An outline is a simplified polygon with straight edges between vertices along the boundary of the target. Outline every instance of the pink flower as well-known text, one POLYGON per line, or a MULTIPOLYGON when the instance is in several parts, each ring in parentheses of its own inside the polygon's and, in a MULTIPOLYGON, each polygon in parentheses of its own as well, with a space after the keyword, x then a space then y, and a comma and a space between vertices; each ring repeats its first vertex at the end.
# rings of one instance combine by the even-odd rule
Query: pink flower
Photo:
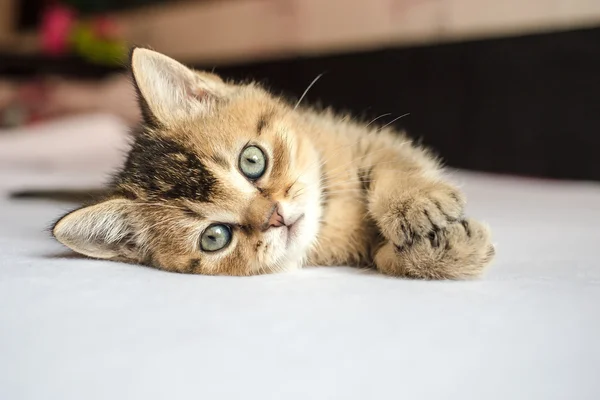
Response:
POLYGON ((67 7, 59 5, 54 5, 47 8, 42 18, 41 31, 41 39, 42 51, 49 55, 58 56, 67 52, 68 48, 69 36, 71 29, 75 22, 75 12, 67 7))

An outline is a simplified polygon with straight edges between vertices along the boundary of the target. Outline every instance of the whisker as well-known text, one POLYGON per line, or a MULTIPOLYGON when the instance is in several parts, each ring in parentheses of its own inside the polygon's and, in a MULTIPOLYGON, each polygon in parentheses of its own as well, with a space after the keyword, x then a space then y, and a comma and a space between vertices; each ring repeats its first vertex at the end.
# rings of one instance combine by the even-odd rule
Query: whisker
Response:
POLYGON ((367 124, 366 125, 365 127, 367 127, 371 125, 373 123, 381 118, 383 118, 383 117, 391 115, 391 113, 386 113, 384 114, 383 114, 377 117, 372 120, 367 124))
POLYGON ((312 87, 323 75, 323 73, 321 73, 315 78, 313 80, 308 86, 305 90, 296 104, 294 108, 294 111, 299 106, 305 96, 312 87))
POLYGON ((398 120, 406 116, 410 115, 410 113, 406 113, 394 119, 380 128, 379 131, 380 131, 392 124, 398 120))

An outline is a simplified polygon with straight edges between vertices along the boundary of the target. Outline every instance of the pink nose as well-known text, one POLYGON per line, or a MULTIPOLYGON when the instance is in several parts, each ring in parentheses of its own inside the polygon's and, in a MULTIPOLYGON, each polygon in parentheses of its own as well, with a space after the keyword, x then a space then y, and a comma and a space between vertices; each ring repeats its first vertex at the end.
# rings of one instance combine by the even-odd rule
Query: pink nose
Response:
POLYGON ((268 219, 267 223, 264 226, 265 230, 269 229, 271 227, 280 227, 285 225, 284 219, 282 215, 281 214, 280 207, 279 203, 275 203, 275 204, 272 209, 271 214, 268 219))

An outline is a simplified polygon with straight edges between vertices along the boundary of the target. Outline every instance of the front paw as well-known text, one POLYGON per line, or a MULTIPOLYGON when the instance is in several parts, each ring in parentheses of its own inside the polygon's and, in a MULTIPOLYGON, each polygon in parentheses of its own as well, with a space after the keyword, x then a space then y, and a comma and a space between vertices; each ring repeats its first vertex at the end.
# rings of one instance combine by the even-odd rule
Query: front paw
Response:
POLYGON ((470 219, 453 222, 448 226, 425 237, 416 239, 411 247, 399 247, 388 241, 377 252, 374 259, 376 266, 381 272, 389 275, 420 279, 463 279, 477 277, 492 260, 495 254, 488 228, 483 224, 470 219))
POLYGON ((398 247, 411 246, 418 238, 427 237, 445 228, 462 218, 465 203, 464 196, 454 187, 445 183, 435 183, 426 187, 410 189, 380 204, 380 208, 387 207, 379 214, 378 223, 383 235, 390 240, 398 247))

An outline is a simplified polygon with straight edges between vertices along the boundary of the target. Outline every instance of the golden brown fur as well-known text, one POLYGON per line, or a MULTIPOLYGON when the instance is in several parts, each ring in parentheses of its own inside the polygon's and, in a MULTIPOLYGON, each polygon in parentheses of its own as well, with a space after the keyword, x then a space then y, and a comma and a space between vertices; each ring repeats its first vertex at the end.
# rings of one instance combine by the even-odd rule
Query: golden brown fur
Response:
POLYGON ((365 125, 329 112, 304 108, 298 109, 254 84, 240 85, 225 83, 212 74, 192 71, 164 56, 146 49, 135 49, 132 58, 132 68, 145 119, 143 130, 133 146, 126 164, 116 179, 111 196, 102 202, 69 213, 56 223, 53 233, 57 239, 74 250, 89 256, 141 263, 172 271, 203 274, 248 275, 300 267, 305 264, 324 265, 346 264, 372 266, 389 275, 430 279, 456 279, 477 276, 492 259, 494 252, 487 227, 463 216, 465 200, 459 190, 444 180, 439 164, 432 156, 392 129, 365 125), (255 181, 247 179, 239 170, 239 153, 249 145, 261 147, 268 161, 264 175, 255 181), (231 242, 220 251, 204 252, 198 244, 206 229, 214 223, 226 224, 232 231, 231 242), (276 211, 286 221, 284 226, 272 222, 276 211))

